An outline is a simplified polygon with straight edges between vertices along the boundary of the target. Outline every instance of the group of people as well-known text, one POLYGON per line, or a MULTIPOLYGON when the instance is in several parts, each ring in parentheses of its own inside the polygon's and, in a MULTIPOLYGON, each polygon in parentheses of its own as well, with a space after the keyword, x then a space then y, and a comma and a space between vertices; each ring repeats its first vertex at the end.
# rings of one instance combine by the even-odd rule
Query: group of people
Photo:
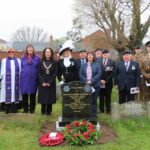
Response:
POLYGON ((135 46, 135 55, 133 56, 131 50, 125 50, 122 55, 122 60, 117 63, 111 59, 111 55, 109 50, 102 50, 98 48, 94 51, 90 51, 82 50, 79 53, 79 59, 74 59, 71 54, 74 47, 68 40, 62 46, 59 51, 59 61, 54 60, 54 51, 50 48, 44 48, 41 60, 35 53, 33 45, 27 45, 25 55, 20 59, 15 57, 15 49, 11 48, 7 50, 8 57, 1 60, 1 64, 0 75, 1 82, 0 109, 3 110, 4 109, 6 113, 15 112, 19 109, 20 105, 22 105, 24 113, 34 113, 36 104, 36 94, 37 92, 38 101, 41 105, 41 114, 46 115, 44 114, 50 115, 52 111, 52 104, 56 103, 56 78, 58 78, 60 84, 62 84, 74 81, 81 81, 91 85, 92 87, 92 110, 93 118, 97 116, 97 107, 101 113, 111 114, 111 97, 113 85, 118 88, 119 94, 119 104, 134 100, 135 93, 130 89, 140 90, 140 94, 136 95, 136 98, 143 100, 149 101, 150 97, 149 93, 150 83, 150 41, 146 42, 146 47, 149 55, 144 56, 141 52, 142 50, 140 46, 135 46), (99 105, 96 104, 99 97, 99 105))

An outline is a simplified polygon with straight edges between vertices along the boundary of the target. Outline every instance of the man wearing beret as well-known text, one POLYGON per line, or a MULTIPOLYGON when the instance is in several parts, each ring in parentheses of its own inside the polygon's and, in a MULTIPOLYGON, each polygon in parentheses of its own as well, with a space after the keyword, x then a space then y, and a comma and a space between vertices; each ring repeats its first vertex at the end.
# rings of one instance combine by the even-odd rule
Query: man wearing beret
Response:
MULTIPOLYGON (((76 60, 77 70, 78 73, 79 71, 81 66, 85 63, 86 63, 86 54, 87 56, 86 50, 82 49, 84 50, 79 51, 79 59, 76 60)), ((78 78, 79 80, 79 77, 78 78)))
MULTIPOLYGON (((139 44, 135 46, 134 51, 135 49, 135 54, 133 55, 132 60, 133 60, 139 63, 140 71, 141 69, 141 64, 144 58, 144 54, 143 56, 142 51, 141 44, 140 46, 139 44)), ((143 77, 141 73, 141 79, 140 92, 139 93, 135 95, 135 100, 142 101, 143 101, 143 77)))
POLYGON ((113 60, 109 59, 110 54, 108 50, 103 50, 102 53, 102 57, 99 62, 101 69, 102 73, 100 82, 101 84, 100 97, 99 108, 101 113, 104 113, 106 110, 106 114, 110 114, 111 112, 111 96, 113 85, 113 81, 115 66, 115 62, 113 60))
POLYGON ((141 66, 141 72, 143 76, 144 88, 143 86, 144 90, 143 89, 144 93, 143 91, 144 101, 150 101, 150 41, 148 41, 145 45, 148 53, 145 55, 142 61, 141 66))
POLYGON ((124 102, 134 101, 134 92, 132 92, 132 89, 139 89, 140 85, 140 73, 139 64, 137 62, 133 61, 132 60, 132 54, 130 50, 125 50, 123 53, 123 60, 118 63, 116 67, 114 78, 115 80, 115 84, 118 88, 119 92, 119 104, 126 103, 124 102))
POLYGON ((95 50, 96 61, 99 62, 102 57, 102 49, 98 48, 95 50))

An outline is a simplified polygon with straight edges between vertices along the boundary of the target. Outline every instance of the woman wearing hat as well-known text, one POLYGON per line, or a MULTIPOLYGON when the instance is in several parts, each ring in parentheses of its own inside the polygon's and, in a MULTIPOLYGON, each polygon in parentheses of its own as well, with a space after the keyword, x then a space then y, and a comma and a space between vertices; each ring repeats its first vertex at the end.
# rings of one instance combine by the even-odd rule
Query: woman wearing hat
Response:
POLYGON ((77 78, 77 69, 76 62, 74 58, 72 58, 71 53, 72 49, 74 48, 71 42, 72 41, 66 41, 63 45, 61 49, 60 50, 59 55, 60 57, 58 63, 58 80, 62 83, 60 84, 67 83, 73 81, 75 81, 77 78))
POLYGON ((7 58, 3 58, 1 64, 0 79, 1 77, 1 88, 0 103, 4 103, 5 105, 5 112, 8 113, 13 113, 17 112, 17 103, 18 105, 21 100, 21 97, 19 85, 20 85, 20 80, 21 64, 20 59, 15 57, 15 49, 13 48, 9 48, 7 54, 7 58))

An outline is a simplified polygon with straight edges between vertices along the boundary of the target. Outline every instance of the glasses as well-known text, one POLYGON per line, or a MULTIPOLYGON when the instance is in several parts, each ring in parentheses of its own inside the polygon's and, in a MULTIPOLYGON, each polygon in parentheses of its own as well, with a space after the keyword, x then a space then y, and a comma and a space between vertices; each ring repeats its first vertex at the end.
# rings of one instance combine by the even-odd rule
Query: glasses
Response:
POLYGON ((8 53, 10 53, 14 54, 16 52, 12 51, 8 51, 8 53))

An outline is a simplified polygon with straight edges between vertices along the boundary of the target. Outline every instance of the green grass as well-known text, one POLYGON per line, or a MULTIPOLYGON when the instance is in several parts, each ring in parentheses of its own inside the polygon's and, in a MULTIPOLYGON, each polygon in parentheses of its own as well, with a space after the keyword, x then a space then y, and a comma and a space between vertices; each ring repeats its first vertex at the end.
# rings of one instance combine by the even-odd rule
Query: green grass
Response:
MULTIPOLYGON (((106 150, 149 150, 150 148, 150 121, 144 118, 126 119, 113 123, 110 116, 103 114, 98 114, 98 121, 108 123, 116 132, 118 136, 118 138, 114 141, 99 145, 92 145, 80 147, 78 146, 72 146, 68 145, 68 146, 47 147, 40 147, 38 143, 39 135, 39 131, 42 123, 43 123, 47 120, 54 121, 58 120, 57 119, 61 114, 61 100, 60 100, 56 103, 58 104, 53 105, 53 111, 52 116, 48 117, 42 116, 40 113, 40 105, 37 105, 35 115, 29 115, 31 114, 25 115, 18 115, 10 116, 6 115, 6 117, 1 111, 0 116, 0 150, 39 150, 41 149, 46 150, 50 149, 55 150, 106 150)), ((114 90, 112 96, 113 100, 117 98, 116 94, 116 90, 114 90)))

